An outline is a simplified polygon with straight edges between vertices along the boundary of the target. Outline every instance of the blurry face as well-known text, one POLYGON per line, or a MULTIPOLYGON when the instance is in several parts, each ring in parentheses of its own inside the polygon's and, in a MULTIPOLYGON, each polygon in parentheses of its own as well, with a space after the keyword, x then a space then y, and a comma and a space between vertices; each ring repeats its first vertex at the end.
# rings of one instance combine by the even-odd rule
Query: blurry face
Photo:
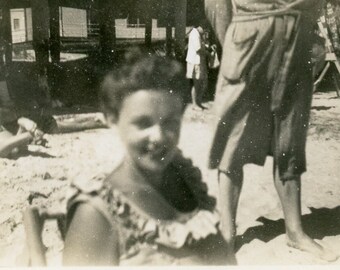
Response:
POLYGON ((121 108, 117 125, 122 140, 126 147, 128 155, 127 159, 140 169, 150 173, 158 173, 163 171, 173 158, 175 153, 179 138, 180 128, 183 111, 183 106, 176 95, 172 95, 164 91, 144 90, 140 90, 126 97, 121 108))

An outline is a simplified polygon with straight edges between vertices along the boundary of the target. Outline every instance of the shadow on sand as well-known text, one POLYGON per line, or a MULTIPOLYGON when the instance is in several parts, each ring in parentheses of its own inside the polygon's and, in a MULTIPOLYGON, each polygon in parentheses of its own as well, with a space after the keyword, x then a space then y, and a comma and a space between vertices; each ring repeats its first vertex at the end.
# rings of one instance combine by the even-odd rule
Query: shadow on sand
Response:
POLYGON ((57 157, 44 152, 35 151, 31 151, 27 150, 28 151, 23 151, 19 153, 21 154, 15 155, 10 159, 18 160, 17 159, 24 157, 32 156, 34 157, 51 158, 55 158, 57 157))
POLYGON ((336 107, 334 106, 312 106, 311 109, 314 110, 320 111, 323 110, 328 110, 336 107))
MULTIPOLYGON (((310 214, 304 215, 302 217, 302 221, 305 231, 308 235, 314 239, 321 239, 326 236, 331 236, 340 235, 340 205, 332 209, 326 208, 310 208, 311 212, 310 214)), ((275 238, 280 235, 285 233, 285 228, 283 219, 273 221, 264 217, 261 217, 256 220, 264 223, 261 225, 249 228, 245 231, 243 235, 237 236, 236 241, 236 250, 238 250, 245 244, 249 244, 253 239, 258 239, 264 242, 267 242, 275 238)))

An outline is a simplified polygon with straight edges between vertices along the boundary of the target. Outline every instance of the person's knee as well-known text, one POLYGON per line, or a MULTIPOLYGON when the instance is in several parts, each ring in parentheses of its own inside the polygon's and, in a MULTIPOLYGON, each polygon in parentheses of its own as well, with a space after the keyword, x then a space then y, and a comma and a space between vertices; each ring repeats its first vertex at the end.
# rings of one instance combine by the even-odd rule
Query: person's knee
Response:
POLYGON ((301 179, 301 175, 300 173, 296 173, 287 171, 287 172, 280 173, 278 166, 275 163, 274 165, 274 170, 273 175, 275 183, 276 182, 280 181, 281 182, 284 184, 286 182, 290 182, 288 181, 300 183, 301 179))
POLYGON ((228 179, 232 181, 233 182, 242 182, 243 178, 243 167, 241 166, 235 166, 234 168, 226 170, 219 170, 218 175, 219 180, 224 179, 228 179))

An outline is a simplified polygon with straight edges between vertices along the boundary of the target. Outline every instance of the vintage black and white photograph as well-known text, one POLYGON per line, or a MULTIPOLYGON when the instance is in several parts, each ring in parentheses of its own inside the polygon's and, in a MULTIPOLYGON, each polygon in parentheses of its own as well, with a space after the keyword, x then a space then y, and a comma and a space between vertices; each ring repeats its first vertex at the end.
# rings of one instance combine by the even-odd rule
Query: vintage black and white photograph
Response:
POLYGON ((192 266, 275 267, 340 266, 340 0, 0 0, 0 267, 125 266, 192 266))

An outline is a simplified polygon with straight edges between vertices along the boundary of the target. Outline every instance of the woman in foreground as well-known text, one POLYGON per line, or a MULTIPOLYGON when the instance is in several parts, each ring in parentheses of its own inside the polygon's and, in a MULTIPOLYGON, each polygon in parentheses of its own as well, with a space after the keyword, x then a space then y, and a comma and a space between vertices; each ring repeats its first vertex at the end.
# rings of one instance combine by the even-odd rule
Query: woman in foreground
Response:
POLYGON ((181 67, 177 62, 154 56, 146 56, 131 60, 119 70, 107 75, 102 86, 102 102, 107 121, 113 127, 117 127, 126 152, 124 159, 109 175, 99 176, 89 180, 79 179, 72 183, 67 216, 68 224, 64 250, 63 263, 67 265, 178 265, 184 264, 208 265, 225 264, 225 243, 220 233, 218 215, 215 209, 215 200, 208 196, 206 186, 202 181, 200 171, 192 165, 191 161, 183 157, 177 147, 179 139, 181 123, 185 106, 183 96, 187 90, 186 79, 181 67))

